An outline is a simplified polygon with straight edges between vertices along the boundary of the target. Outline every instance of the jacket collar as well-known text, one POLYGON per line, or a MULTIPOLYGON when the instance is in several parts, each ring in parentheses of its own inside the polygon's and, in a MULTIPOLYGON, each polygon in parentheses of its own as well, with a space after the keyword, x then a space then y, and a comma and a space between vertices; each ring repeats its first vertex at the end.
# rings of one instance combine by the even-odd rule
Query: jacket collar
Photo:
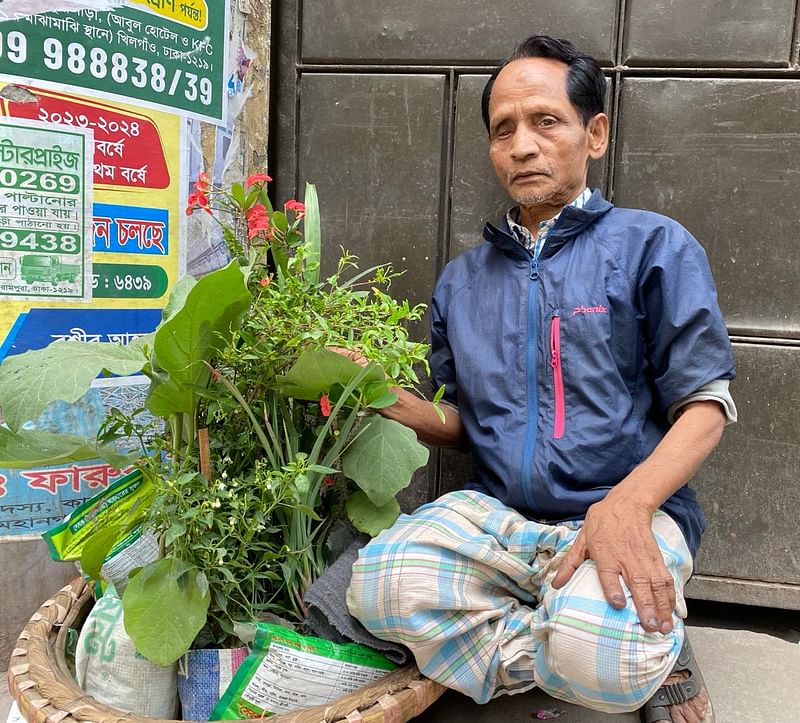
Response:
MULTIPOLYGON (((583 208, 577 208, 568 206, 563 209, 548 236, 548 240, 541 257, 548 257, 555 253, 560 247, 582 232, 590 225, 610 210, 614 206, 603 197, 599 189, 594 189, 591 196, 583 208)), ((530 254, 514 237, 508 226, 505 213, 496 225, 491 223, 486 223, 483 232, 483 239, 500 249, 512 255, 527 259, 530 254)))

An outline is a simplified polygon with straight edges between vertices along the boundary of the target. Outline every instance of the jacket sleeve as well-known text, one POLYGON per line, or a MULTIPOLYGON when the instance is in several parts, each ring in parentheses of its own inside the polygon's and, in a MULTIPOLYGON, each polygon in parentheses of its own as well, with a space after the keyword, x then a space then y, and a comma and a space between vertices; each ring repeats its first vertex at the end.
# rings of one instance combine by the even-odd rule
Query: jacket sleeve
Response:
POLYGON ((434 393, 443 385, 445 386, 444 401, 456 408, 458 406, 455 362, 447 337, 446 301, 444 285, 440 280, 434 292, 431 304, 431 343, 430 364, 432 389, 434 393))
POLYGON ((733 356, 727 329, 718 304, 716 290, 705 251, 695 239, 677 223, 672 222, 659 227, 648 241, 637 281, 637 301, 643 320, 645 351, 653 382, 656 405, 663 414, 677 402, 717 379, 733 379, 735 375, 733 356))

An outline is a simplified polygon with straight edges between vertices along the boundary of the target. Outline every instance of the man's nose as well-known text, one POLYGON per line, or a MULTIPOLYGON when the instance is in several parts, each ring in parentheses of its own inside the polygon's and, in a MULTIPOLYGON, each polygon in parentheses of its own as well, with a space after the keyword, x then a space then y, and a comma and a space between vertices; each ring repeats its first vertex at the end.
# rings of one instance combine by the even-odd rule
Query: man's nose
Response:
POLYGON ((540 151, 537 135, 533 129, 521 126, 515 130, 511 151, 512 157, 516 159, 522 159, 538 155, 540 151))

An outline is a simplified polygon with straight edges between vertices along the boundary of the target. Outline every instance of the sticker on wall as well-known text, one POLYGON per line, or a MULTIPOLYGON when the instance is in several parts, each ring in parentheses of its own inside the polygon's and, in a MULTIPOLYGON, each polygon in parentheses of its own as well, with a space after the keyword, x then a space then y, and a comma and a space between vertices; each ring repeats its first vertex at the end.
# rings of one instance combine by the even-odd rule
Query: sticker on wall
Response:
POLYGON ((91 172, 92 134, 88 129, 76 128, 66 131, 60 127, 34 121, 0 118, 0 300, 41 299, 58 303, 62 301, 91 301, 91 269, 92 225, 91 220, 92 181, 91 172))

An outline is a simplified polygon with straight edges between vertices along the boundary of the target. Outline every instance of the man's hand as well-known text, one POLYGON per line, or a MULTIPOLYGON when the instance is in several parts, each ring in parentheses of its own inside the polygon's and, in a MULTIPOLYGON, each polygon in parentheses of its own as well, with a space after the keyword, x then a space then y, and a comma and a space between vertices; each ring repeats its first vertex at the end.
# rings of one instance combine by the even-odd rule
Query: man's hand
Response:
POLYGON ((594 561, 606 599, 615 608, 625 607, 626 600, 620 576, 630 591, 642 625, 647 631, 667 633, 673 629, 672 617, 676 602, 673 580, 664 563, 661 552, 652 532, 652 510, 621 500, 609 499, 610 496, 589 508, 584 525, 560 565, 552 584, 555 589, 565 585, 579 566, 588 558, 594 561))
POLYGON ((350 359, 358 365, 365 368, 370 362, 358 351, 334 346, 329 346, 327 350, 335 352, 350 359))
MULTIPOLYGON (((459 447, 463 442, 463 428, 457 411, 447 406, 441 406, 446 420, 443 423, 432 403, 396 385, 392 390, 398 398, 394 404, 375 411, 386 418, 399 422, 415 431, 420 441, 430 445, 446 447, 459 447)), ((327 348, 344 356, 361 366, 366 366, 369 362, 359 351, 331 346, 327 348)))

